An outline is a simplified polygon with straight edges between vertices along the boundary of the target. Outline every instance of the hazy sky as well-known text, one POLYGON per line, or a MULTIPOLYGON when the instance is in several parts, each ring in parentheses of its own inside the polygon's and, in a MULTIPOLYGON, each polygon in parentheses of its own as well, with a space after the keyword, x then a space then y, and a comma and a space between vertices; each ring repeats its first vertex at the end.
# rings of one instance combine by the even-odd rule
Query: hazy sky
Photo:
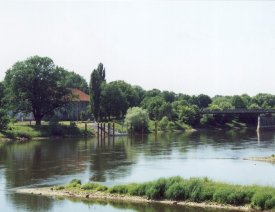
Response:
POLYGON ((5 73, 15 62, 34 55, 47 56, 53 59, 56 64, 80 74, 88 81, 92 70, 97 67, 98 62, 102 62, 106 68, 108 82, 120 79, 133 84, 139 85, 146 89, 157 88, 161 90, 170 90, 190 94, 197 94, 204 93, 212 96, 216 94, 229 95, 246 93, 252 95, 261 92, 275 93, 275 1, 174 1, 170 0, 154 1, 88 1, 84 2, 74 1, 22 1, 13 2, 0 0, 0 80, 4 79, 5 73))

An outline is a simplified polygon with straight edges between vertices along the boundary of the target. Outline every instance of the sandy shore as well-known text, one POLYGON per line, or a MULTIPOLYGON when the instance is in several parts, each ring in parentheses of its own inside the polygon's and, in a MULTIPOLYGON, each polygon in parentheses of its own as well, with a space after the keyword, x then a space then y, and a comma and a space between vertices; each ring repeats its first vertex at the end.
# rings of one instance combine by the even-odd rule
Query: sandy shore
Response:
POLYGON ((256 157, 244 158, 244 160, 245 160, 260 161, 272 163, 275 163, 275 157, 270 156, 268 157, 256 157))
POLYGON ((68 190, 67 189, 57 190, 52 187, 46 187, 42 188, 31 188, 19 189, 16 191, 17 193, 28 194, 41 195, 48 196, 63 197, 67 197, 83 199, 89 199, 112 200, 117 200, 129 202, 150 203, 156 203, 172 205, 178 205, 195 207, 204 208, 226 209, 228 210, 251 211, 257 211, 248 206, 244 207, 244 206, 240 207, 228 205, 224 205, 212 203, 200 203, 183 201, 179 201, 159 200, 161 201, 154 200, 150 200, 144 197, 124 195, 117 194, 113 194, 102 192, 93 192, 83 191, 83 192, 68 190))

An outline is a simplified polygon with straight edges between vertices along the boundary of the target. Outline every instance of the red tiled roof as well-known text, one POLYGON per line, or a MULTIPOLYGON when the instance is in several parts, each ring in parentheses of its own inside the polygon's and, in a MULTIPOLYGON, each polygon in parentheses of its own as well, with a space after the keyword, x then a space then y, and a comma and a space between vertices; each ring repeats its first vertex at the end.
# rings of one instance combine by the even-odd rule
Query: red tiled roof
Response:
POLYGON ((74 100, 72 101, 78 101, 89 102, 90 100, 90 96, 82 91, 78 89, 72 89, 72 93, 74 97, 74 100))

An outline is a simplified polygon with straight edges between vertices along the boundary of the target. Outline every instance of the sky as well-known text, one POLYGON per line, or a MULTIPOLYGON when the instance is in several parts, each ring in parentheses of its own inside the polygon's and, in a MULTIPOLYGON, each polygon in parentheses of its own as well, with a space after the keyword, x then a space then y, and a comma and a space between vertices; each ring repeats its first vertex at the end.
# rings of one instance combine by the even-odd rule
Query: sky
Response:
POLYGON ((56 64, 81 75, 89 82, 91 73, 101 61, 106 69, 106 77, 108 82, 116 80, 123 80, 131 84, 140 86, 147 90, 155 88, 193 95, 197 95, 202 93, 212 96, 217 94, 224 95, 268 93, 275 94, 275 1, 206 1, 162 0, 156 1, 135 0, 61 1, 26 1, 22 0, 14 1, 0 0, 0 82, 4 79, 5 73, 15 62, 24 60, 31 56, 37 55, 50 57, 56 64))

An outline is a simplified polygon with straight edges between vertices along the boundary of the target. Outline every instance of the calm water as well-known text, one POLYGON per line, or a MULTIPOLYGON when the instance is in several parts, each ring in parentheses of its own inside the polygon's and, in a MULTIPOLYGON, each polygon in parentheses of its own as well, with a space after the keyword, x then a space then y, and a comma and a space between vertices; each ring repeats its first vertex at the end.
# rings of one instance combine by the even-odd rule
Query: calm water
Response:
POLYGON ((182 211, 186 212, 213 211, 193 208, 174 206, 165 206, 157 204, 136 204, 120 202, 104 201, 79 201, 72 199, 52 198, 30 195, 15 194, 14 190, 21 187, 31 187, 44 186, 68 183, 71 179, 76 178, 80 179, 84 182, 91 180, 100 182, 109 185, 132 182, 142 182, 159 178, 178 175, 186 178, 204 176, 221 181, 242 184, 258 184, 275 186, 275 165, 263 162, 247 161, 242 158, 257 156, 268 156, 275 153, 275 132, 270 131, 264 132, 259 135, 254 130, 241 132, 231 131, 209 131, 184 134, 173 133, 160 135, 156 138, 152 135, 145 137, 136 137, 132 139, 124 137, 109 141, 101 142, 96 139, 37 141, 21 144, 0 144, 0 211, 43 211, 47 210, 56 211, 133 211, 158 211, 173 212, 182 211))

